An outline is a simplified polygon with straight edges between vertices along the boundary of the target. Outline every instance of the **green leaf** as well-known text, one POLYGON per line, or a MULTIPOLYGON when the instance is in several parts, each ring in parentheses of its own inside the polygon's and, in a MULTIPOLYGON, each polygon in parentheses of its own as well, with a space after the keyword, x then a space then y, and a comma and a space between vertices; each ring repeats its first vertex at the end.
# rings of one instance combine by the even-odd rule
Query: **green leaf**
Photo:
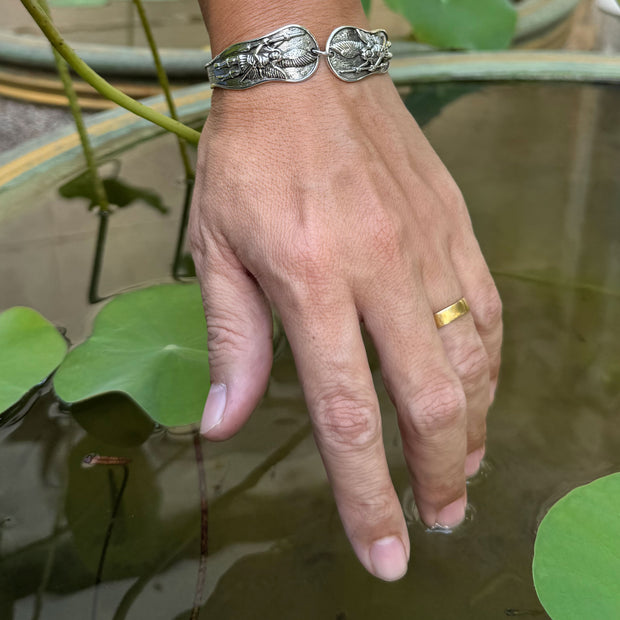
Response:
POLYGON ((533 566, 534 581, 537 593, 547 613, 555 620, 611 619, 620 617, 620 472, 602 478, 572 491, 553 506, 541 523, 536 539, 533 566))
POLYGON ((369 14, 371 6, 371 0, 361 0, 362 6, 365 13, 367 15, 369 14))
POLYGON ((66 341, 53 325, 33 309, 22 307, 14 307, 0 313, 0 413, 16 403, 32 388, 46 379, 60 363, 66 354, 67 346, 66 341))
POLYGON ((459 49, 506 49, 510 44, 517 24, 517 12, 508 0, 388 0, 388 6, 405 17, 411 24, 414 35, 418 41, 430 44, 440 48, 459 49))
POLYGON ((206 324, 198 285, 173 284, 152 287, 118 296, 106 305, 96 318, 92 334, 87 341, 70 352, 54 377, 54 386, 59 397, 68 402, 81 401, 106 392, 125 392, 157 422, 169 426, 191 424, 200 419, 208 391, 209 377, 206 324))

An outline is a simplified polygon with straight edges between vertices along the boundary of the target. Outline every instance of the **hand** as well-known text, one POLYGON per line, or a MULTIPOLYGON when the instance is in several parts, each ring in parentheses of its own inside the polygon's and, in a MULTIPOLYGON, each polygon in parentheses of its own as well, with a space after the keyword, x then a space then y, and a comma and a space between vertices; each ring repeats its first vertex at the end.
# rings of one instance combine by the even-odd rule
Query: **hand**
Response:
POLYGON ((466 502, 466 476, 476 473, 484 452, 485 418, 498 379, 502 328, 500 299, 472 231, 466 206, 456 185, 402 103, 388 76, 375 76, 354 84, 341 83, 323 65, 311 80, 298 84, 268 84, 244 92, 216 91, 200 145, 190 236, 206 309, 212 382, 201 429, 208 439, 223 440, 240 430, 266 389, 272 362, 270 303, 279 312, 294 355, 316 437, 346 532, 363 566, 383 580, 399 579, 406 571, 410 545, 403 514, 389 476, 382 439, 380 414, 360 330, 361 320, 378 350, 384 383, 397 409, 404 450, 419 513, 426 524, 453 527, 463 519, 466 502), (465 296, 472 312, 437 330, 432 314, 465 296))

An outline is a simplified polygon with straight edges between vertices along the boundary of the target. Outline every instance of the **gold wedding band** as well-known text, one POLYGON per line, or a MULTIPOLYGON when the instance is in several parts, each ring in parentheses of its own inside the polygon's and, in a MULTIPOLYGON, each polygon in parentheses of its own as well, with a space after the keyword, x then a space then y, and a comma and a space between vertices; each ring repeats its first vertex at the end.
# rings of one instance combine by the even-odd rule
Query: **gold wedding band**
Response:
POLYGON ((456 302, 433 314, 437 328, 440 328, 452 322, 462 316, 468 313, 470 309, 464 297, 456 302))

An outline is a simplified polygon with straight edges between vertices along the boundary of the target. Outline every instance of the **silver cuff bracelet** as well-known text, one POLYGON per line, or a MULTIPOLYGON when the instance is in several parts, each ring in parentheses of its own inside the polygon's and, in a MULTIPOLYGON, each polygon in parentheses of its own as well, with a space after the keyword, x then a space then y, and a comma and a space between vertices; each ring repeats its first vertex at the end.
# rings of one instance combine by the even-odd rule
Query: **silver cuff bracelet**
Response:
POLYGON ((342 81, 353 82, 374 74, 387 72, 392 54, 389 50, 391 44, 384 30, 369 31, 349 26, 337 27, 331 34, 327 42, 325 51, 321 51, 315 38, 306 28, 296 25, 287 25, 263 37, 234 44, 222 51, 205 66, 211 88, 244 89, 269 81, 300 82, 312 76, 318 67, 320 56, 325 56, 331 70, 342 81))

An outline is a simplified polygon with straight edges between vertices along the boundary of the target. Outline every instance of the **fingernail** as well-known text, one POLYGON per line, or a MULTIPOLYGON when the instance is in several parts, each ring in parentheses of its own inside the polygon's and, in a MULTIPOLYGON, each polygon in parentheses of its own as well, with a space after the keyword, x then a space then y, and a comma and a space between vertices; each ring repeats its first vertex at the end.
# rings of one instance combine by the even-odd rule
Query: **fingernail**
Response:
POLYGON ((226 405, 226 384, 218 383, 212 385, 208 394, 201 422, 200 432, 204 435, 216 426, 221 423, 226 405))
POLYGON ((381 579, 388 581, 394 581, 399 579, 404 576, 407 571, 407 559, 404 547, 400 539, 395 536, 391 536, 375 541, 371 547, 370 552, 370 559, 373 569, 374 574, 381 579))
POLYGON ((465 517, 465 511, 467 500, 466 493, 462 497, 446 506, 439 512, 436 518, 436 523, 439 527, 446 528, 453 528, 462 522, 465 517))
POLYGON ((466 477, 470 477, 477 473, 480 467, 481 462, 484 456, 485 451, 483 447, 474 451, 467 455, 465 463, 465 473, 466 477))

